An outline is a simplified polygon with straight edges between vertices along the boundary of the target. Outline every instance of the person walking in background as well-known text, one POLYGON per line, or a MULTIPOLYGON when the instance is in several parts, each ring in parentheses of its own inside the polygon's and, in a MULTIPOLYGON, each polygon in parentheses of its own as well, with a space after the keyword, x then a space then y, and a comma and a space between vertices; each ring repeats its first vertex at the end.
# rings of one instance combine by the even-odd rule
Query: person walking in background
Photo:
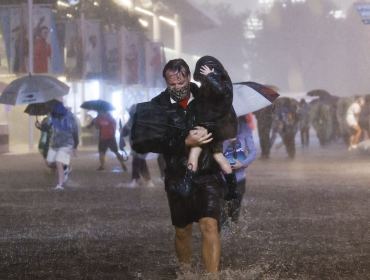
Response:
POLYGON ((260 145, 261 149, 261 154, 260 158, 263 159, 269 159, 270 157, 271 142, 270 141, 270 131, 272 126, 273 120, 273 116, 272 112, 273 108, 273 105, 271 105, 254 112, 257 122, 257 127, 259 138, 260 145))
POLYGON ((351 131, 351 133, 349 141, 349 146, 348 150, 350 151, 357 148, 357 144, 361 135, 362 131, 360 127, 358 122, 358 118, 362 108, 365 104, 365 102, 364 98, 360 98, 355 101, 355 102, 351 104, 347 110, 346 119, 347 123, 350 127, 351 131))
POLYGON ((46 159, 46 163, 48 167, 56 167, 58 171, 58 183, 55 189, 60 190, 64 189, 63 185, 72 169, 70 166, 70 158, 71 154, 77 155, 77 147, 79 143, 79 130, 78 125, 72 113, 64 107, 62 103, 58 101, 54 106, 50 117, 46 119, 42 125, 38 122, 35 123, 36 127, 45 132, 52 130, 51 138, 51 142, 46 159))
POLYGON ((119 153, 117 144, 115 136, 116 130, 116 122, 109 112, 100 111, 95 119, 93 119, 91 123, 86 127, 90 129, 93 125, 94 127, 99 130, 99 142, 98 146, 99 156, 100 165, 97 171, 105 171, 105 158, 106 152, 108 148, 114 153, 121 164, 123 171, 127 171, 127 167, 125 166, 123 156, 119 153))
POLYGON ((310 106, 303 98, 300 100, 299 107, 299 114, 300 118, 299 125, 301 141, 302 147, 308 147, 309 143, 309 139, 310 119, 310 106))
POLYGON ((233 223, 237 223, 239 217, 242 199, 246 189, 245 169, 257 158, 257 151, 255 147, 251 128, 246 122, 245 116, 240 116, 238 119, 238 130, 236 138, 230 139, 223 142, 223 150, 224 156, 228 159, 237 178, 237 188, 242 197, 228 201, 224 200, 223 212, 220 223, 222 229, 222 225, 230 218, 233 223))
POLYGON ((285 98, 283 104, 279 110, 278 115, 279 119, 282 123, 281 134, 286 151, 289 159, 294 159, 296 153, 295 140, 295 136, 298 130, 299 115, 298 110, 298 103, 296 104, 291 98, 285 98))
MULTIPOLYGON (((146 182, 146 186, 149 187, 154 187, 148 168, 146 161, 146 158, 147 154, 141 154, 131 149, 131 155, 133 156, 132 163, 132 178, 131 183, 127 186, 131 188, 132 188, 136 187, 140 178, 140 173, 146 182)), ((133 117, 136 111, 136 104, 133 104, 128 111, 129 111, 130 118, 126 124, 123 127, 121 132, 123 137, 130 136, 130 144, 132 148, 131 131, 131 130, 133 122, 133 117)))

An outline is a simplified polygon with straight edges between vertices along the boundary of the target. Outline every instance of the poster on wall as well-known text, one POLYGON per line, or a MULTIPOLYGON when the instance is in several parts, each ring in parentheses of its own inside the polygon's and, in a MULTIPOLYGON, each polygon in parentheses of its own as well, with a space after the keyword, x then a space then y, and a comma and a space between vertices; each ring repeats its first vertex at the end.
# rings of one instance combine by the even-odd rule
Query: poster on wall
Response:
POLYGON ((120 74, 119 69, 120 69, 119 62, 119 41, 118 37, 116 33, 108 33, 104 35, 105 50, 105 54, 107 69, 105 69, 108 77, 114 80, 118 80, 120 78, 120 74))
POLYGON ((78 22, 74 21, 69 21, 64 23, 65 27, 64 44, 64 65, 66 76, 67 74, 68 79, 82 79, 83 75, 83 45, 81 36, 79 34, 79 26, 78 22))
POLYGON ((145 46, 144 46, 142 34, 139 32, 132 31, 128 32, 124 32, 125 39, 121 42, 125 43, 122 47, 123 52, 122 59, 122 71, 123 83, 127 85, 135 85, 139 84, 142 85, 146 85, 145 57, 145 46))
POLYGON ((85 75, 86 79, 89 79, 101 77, 102 73, 102 42, 101 37, 100 22, 96 20, 84 20, 84 47, 85 69, 85 75))
POLYGON ((0 8, 0 16, 4 40, 7 49, 6 50, 10 73, 26 73, 30 72, 29 66, 30 66, 29 60, 31 56, 29 54, 29 41, 28 26, 32 23, 33 37, 32 35, 33 53, 33 73, 62 73, 61 57, 60 56, 58 42, 55 30, 55 24, 50 5, 33 5, 33 22, 29 23, 27 4, 22 4, 9 7, 0 8))
POLYGON ((163 49, 163 43, 158 42, 154 42, 146 41, 146 69, 147 83, 148 87, 155 88, 162 88, 166 87, 164 79, 162 75, 162 72, 165 65, 165 58, 163 49))
POLYGON ((9 51, 10 57, 8 58, 10 63, 10 73, 25 73, 29 72, 29 48, 28 31, 28 27, 27 22, 22 22, 23 14, 24 12, 21 6, 17 6, 19 7, 9 8, 9 18, 6 19, 10 21, 10 43, 9 45, 10 49, 9 51))

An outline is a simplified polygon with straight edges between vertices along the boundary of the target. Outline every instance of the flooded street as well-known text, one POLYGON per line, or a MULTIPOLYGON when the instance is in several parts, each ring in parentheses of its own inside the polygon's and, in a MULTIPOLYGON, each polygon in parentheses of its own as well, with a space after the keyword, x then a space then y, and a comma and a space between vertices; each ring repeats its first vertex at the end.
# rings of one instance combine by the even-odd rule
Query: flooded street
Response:
MULTIPOLYGON (((130 181, 131 159, 126 163, 130 172, 122 172, 113 154, 108 152, 107 163, 107 172, 96 172, 98 157, 95 147, 84 148, 79 153, 79 157, 71 159, 73 169, 64 191, 58 191, 51 189, 56 186, 57 175, 45 167, 41 156, 37 153, 0 155, 0 211, 1 215, 0 236, 0 279, 206 279, 200 253, 200 231, 195 226, 192 274, 177 276, 178 265, 173 246, 173 229, 163 184, 159 177, 157 162, 154 158, 148 161, 155 188, 146 188, 143 184, 136 188, 126 188, 130 181)), ((298 147, 296 158, 292 160, 287 159, 284 149, 273 150, 270 160, 255 160, 247 170, 247 191, 243 201, 240 223, 221 233, 221 268, 220 279, 370 279, 370 171, 370 154, 362 154, 357 151, 348 152, 344 144, 337 142, 323 150, 318 144, 303 150, 298 147)))

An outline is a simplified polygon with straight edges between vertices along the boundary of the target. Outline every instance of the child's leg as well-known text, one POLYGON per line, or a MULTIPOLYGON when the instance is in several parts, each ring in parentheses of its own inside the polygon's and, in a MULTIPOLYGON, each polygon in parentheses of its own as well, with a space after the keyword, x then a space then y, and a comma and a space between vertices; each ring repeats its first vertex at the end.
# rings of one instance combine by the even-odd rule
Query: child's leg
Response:
POLYGON ((188 163, 187 165, 190 170, 196 171, 198 167, 198 160, 200 155, 202 151, 202 148, 198 147, 192 147, 189 154, 188 163))
POLYGON ((196 171, 198 167, 198 159, 202 151, 203 150, 199 147, 195 147, 191 148, 188 160, 186 172, 185 171, 184 177, 180 183, 171 185, 170 188, 175 192, 179 193, 184 196, 188 196, 191 192, 193 183, 195 179, 196 171))
POLYGON ((240 192, 237 188, 237 181, 236 176, 232 169, 230 164, 228 161, 221 152, 212 153, 215 160, 219 165, 222 170, 224 171, 224 175, 228 188, 228 192, 224 198, 225 200, 229 200, 239 198, 240 196, 240 192))
POLYGON ((223 171, 227 174, 232 173, 232 169, 230 164, 223 154, 224 153, 218 152, 217 153, 213 153, 213 157, 223 171))

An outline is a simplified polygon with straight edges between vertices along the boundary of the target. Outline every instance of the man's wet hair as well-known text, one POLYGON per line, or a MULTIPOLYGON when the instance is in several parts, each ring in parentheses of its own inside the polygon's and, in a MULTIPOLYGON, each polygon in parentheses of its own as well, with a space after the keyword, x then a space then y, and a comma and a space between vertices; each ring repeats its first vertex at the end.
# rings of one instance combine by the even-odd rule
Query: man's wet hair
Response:
POLYGON ((167 79, 166 78, 166 73, 167 71, 171 71, 176 73, 180 73, 185 74, 185 77, 188 77, 190 74, 190 69, 188 65, 183 59, 179 58, 178 59, 174 59, 169 61, 168 62, 165 66, 163 70, 163 78, 167 79), (186 72, 184 73, 183 73, 183 69, 186 72))

